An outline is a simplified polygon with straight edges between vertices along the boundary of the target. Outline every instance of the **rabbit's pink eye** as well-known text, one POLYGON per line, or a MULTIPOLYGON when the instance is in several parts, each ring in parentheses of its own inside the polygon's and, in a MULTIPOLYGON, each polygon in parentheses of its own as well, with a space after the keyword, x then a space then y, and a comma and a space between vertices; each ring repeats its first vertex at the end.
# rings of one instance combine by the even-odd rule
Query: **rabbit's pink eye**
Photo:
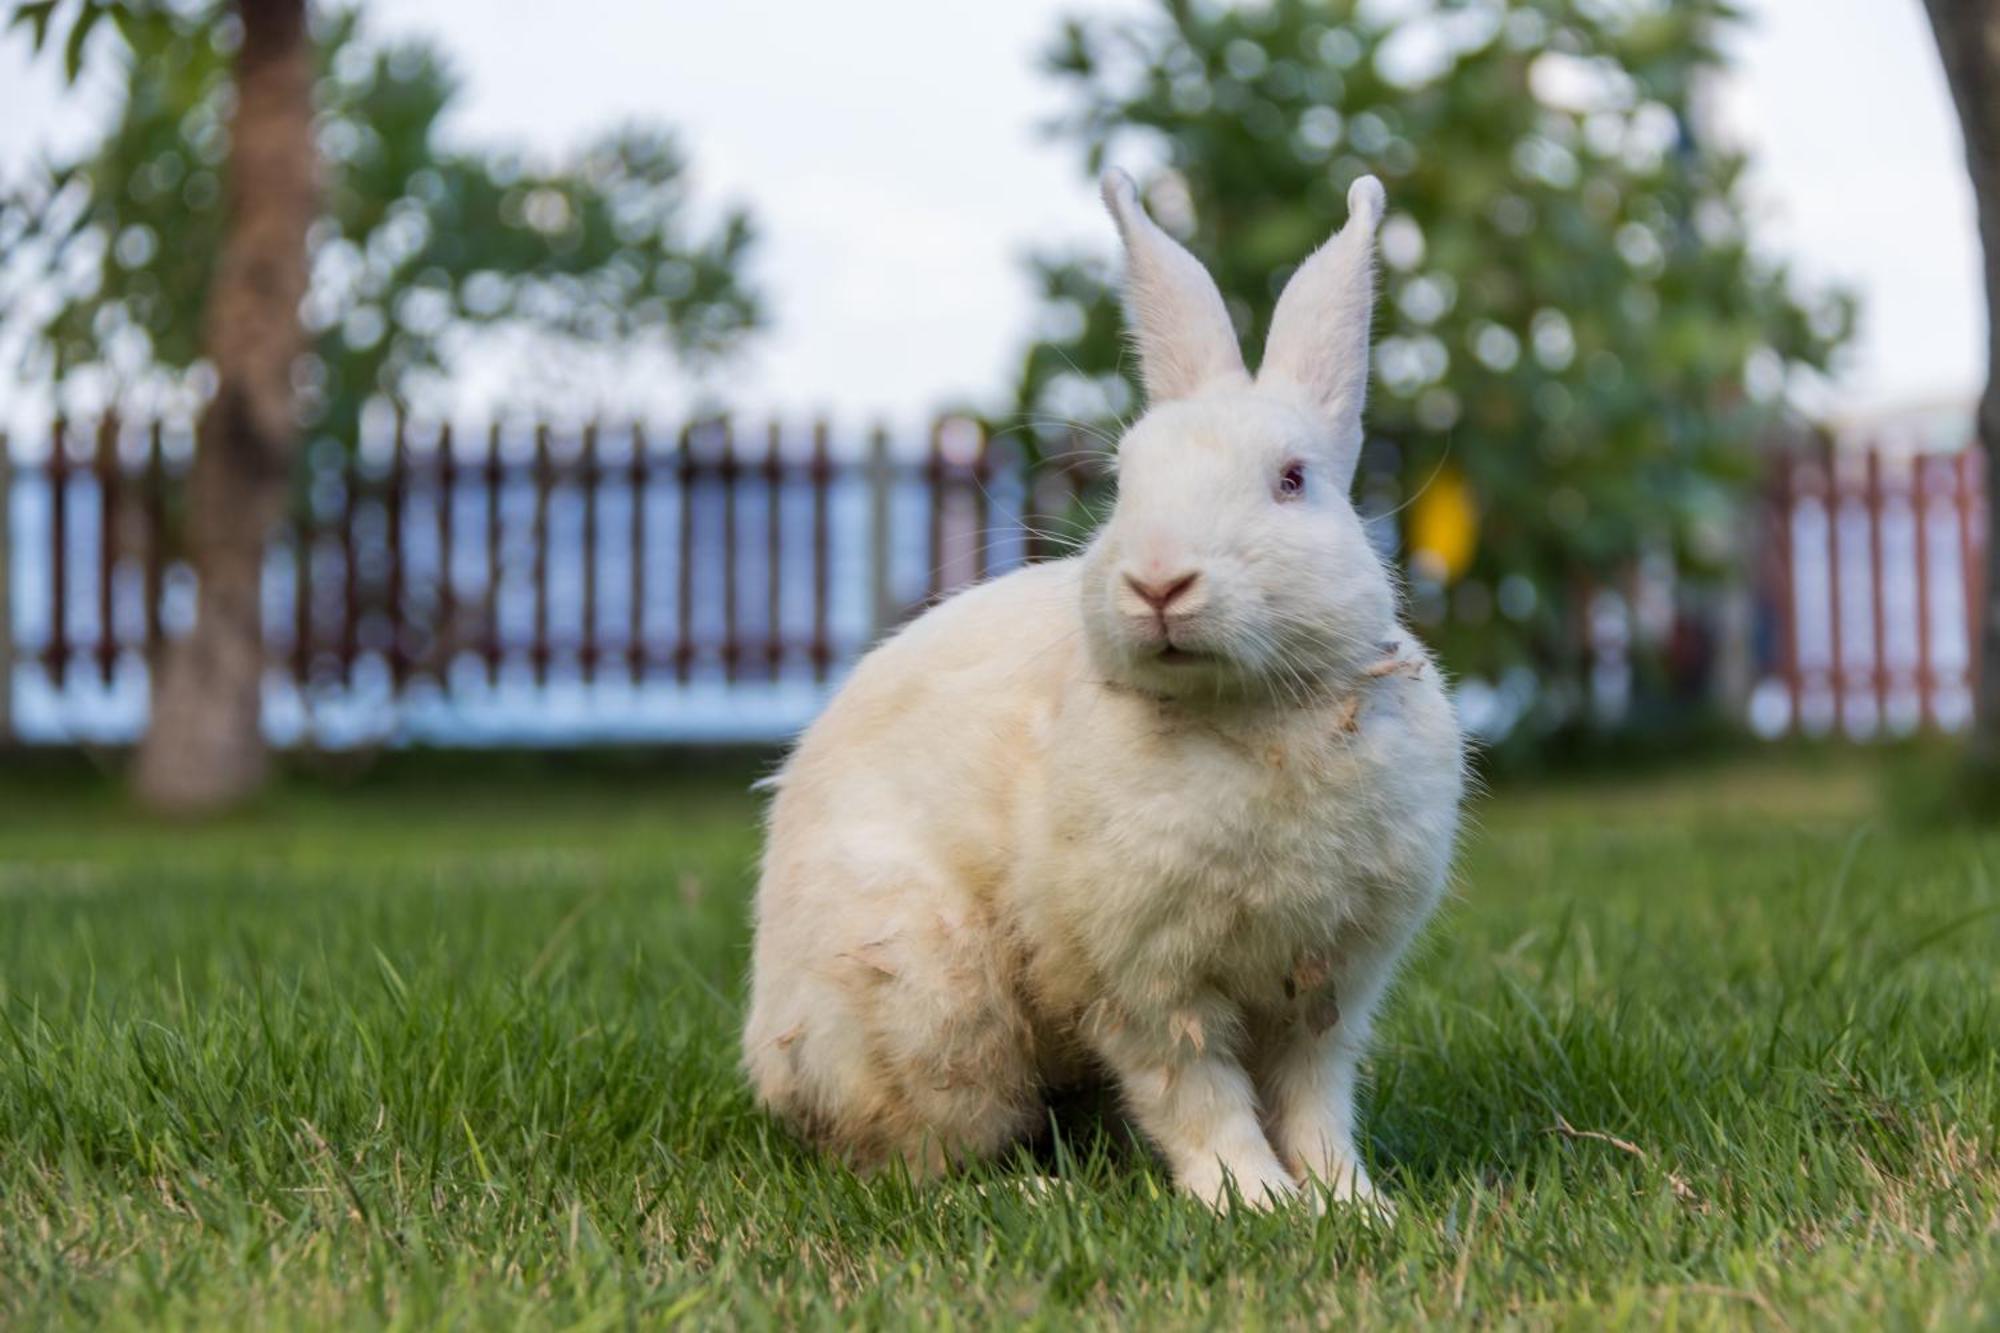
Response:
POLYGON ((1297 498, 1303 495, 1306 481, 1304 464, 1295 461, 1287 463, 1281 471, 1278 487, 1279 496, 1286 499, 1297 498))

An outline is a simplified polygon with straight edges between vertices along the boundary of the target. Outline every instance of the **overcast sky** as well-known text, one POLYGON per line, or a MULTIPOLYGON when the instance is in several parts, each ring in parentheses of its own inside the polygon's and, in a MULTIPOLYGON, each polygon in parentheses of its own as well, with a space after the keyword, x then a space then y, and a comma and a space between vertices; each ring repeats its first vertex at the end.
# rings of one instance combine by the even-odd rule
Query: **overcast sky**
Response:
MULTIPOLYGON (((457 139, 556 152, 601 128, 632 118, 668 121, 687 133, 706 198, 747 201, 765 230, 756 274, 773 297, 776 325, 728 385, 729 399, 746 408, 908 418, 954 396, 990 402, 1007 382, 1032 308, 1021 259, 1028 246, 1074 239, 1109 246, 1109 230, 1072 154, 1035 130, 1056 103, 1032 59, 1072 0, 943 3, 939 0, 728 0, 605 0, 560 6, 541 0, 377 0, 370 13, 382 29, 433 34, 454 57, 468 86, 450 127, 457 139)), ((1723 94, 1724 122, 1758 157, 1754 191, 1764 237, 1810 278, 1848 283, 1863 300, 1861 338, 1839 376, 1838 407, 1859 413, 1973 395, 1983 355, 1977 243, 1955 126, 1919 0, 1746 0, 1755 17, 1723 94)), ((63 91, 47 65, 31 68, 19 34, 0 42, 0 171, 84 133, 104 105, 100 90, 63 91)), ((1089 8, 1134 8, 1137 0, 1100 1, 1089 8)))

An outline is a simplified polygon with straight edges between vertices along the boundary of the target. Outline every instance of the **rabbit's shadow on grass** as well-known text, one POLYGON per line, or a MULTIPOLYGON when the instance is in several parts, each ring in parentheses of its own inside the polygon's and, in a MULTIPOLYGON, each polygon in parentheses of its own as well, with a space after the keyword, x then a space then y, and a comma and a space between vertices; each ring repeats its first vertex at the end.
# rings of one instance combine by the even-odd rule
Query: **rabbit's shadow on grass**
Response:
MULTIPOLYGON (((1475 1180, 1491 1188, 1521 1175, 1548 1128, 1545 1116, 1529 1103, 1446 1108, 1418 1103, 1419 1089, 1406 1087, 1401 1095, 1365 1097, 1361 1122, 1362 1142, 1372 1176, 1392 1195, 1416 1185, 1431 1189, 1444 1182, 1475 1180)), ((1122 1177, 1150 1166, 1164 1177, 1165 1166, 1125 1111, 1116 1088, 1105 1076, 1049 1092, 1039 1130, 992 1165, 997 1173, 1070 1180, 1103 1172, 1122 1177)))

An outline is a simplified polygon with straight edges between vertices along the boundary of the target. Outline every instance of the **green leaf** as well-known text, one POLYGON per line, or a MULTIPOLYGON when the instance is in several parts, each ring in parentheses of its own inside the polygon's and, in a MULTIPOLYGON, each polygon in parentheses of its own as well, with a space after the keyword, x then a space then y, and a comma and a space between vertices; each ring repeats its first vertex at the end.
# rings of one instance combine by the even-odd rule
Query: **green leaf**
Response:
POLYGON ((93 0, 86 0, 72 26, 65 46, 64 59, 65 76, 69 83, 74 84, 81 73, 84 53, 88 40, 98 21, 105 13, 105 8, 93 0))
POLYGON ((10 28, 26 25, 31 29, 31 43, 34 53, 39 54, 44 45, 57 0, 24 0, 16 6, 9 24, 10 28))

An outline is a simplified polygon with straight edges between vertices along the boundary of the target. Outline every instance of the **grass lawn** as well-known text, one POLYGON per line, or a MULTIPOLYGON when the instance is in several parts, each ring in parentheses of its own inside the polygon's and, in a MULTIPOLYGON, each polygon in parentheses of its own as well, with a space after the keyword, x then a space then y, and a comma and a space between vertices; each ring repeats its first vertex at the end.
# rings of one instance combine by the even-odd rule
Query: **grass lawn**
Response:
POLYGON ((0 1326, 89 1325, 954 1325, 998 1323, 1249 1326, 1438 1324, 1951 1327, 2000 1324, 2000 833, 1913 832, 1871 815, 1872 774, 1852 760, 1796 759, 1502 794, 1480 803, 1460 890, 1388 1009, 1367 1123, 1378 1176, 1402 1203, 1394 1225, 1296 1215, 1215 1217, 1170 1193, 1158 1168, 1103 1117, 1071 1116, 1036 1163, 1012 1162, 928 1189, 857 1180, 803 1153, 756 1116, 734 1070, 755 811, 732 769, 695 777, 618 766, 546 781, 409 763, 350 789, 292 788, 252 816, 191 832, 144 824, 92 783, 29 774, 0 779, 0 1326))

